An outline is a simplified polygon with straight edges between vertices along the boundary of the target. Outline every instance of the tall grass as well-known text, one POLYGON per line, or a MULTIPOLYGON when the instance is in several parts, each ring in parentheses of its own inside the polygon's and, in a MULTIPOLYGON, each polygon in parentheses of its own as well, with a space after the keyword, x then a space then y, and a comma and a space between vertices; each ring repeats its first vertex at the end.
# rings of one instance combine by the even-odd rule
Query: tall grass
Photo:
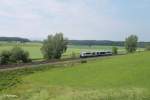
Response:
POLYGON ((42 86, 44 87, 39 87, 27 89, 29 90, 25 92, 23 92, 23 95, 17 94, 4 94, 0 96, 0 100, 149 100, 150 98, 150 94, 148 94, 146 90, 141 88, 137 88, 127 89, 128 88, 121 89, 117 89, 99 90, 86 90, 74 89, 66 87, 56 87, 42 86))

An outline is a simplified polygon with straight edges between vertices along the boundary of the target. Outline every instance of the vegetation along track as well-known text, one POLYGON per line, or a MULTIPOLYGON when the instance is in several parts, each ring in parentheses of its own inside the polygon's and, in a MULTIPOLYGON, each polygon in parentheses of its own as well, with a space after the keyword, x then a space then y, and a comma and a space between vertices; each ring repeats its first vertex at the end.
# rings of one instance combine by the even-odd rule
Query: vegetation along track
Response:
POLYGON ((10 70, 15 69, 29 67, 36 67, 36 65, 42 65, 49 64, 53 65, 62 64, 70 63, 75 62, 73 63, 77 62, 81 62, 83 60, 94 60, 99 58, 103 58, 110 57, 112 56, 99 56, 101 57, 97 57, 85 58, 67 58, 59 60, 51 60, 39 61, 28 63, 24 64, 26 63, 15 64, 1 65, 0 66, 0 71, 6 70, 10 70))

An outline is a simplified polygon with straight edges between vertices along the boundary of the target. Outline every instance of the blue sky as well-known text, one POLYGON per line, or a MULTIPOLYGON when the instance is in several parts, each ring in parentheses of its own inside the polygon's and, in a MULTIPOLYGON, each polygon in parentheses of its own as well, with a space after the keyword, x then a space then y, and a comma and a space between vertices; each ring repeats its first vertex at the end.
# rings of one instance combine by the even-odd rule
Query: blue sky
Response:
POLYGON ((0 36, 13 36, 26 37, 32 39, 43 39, 49 34, 53 34, 57 32, 63 32, 65 36, 71 39, 82 39, 95 40, 93 39, 100 40, 124 40, 127 36, 131 34, 135 34, 139 36, 140 41, 150 41, 150 0, 0 0, 0 36))

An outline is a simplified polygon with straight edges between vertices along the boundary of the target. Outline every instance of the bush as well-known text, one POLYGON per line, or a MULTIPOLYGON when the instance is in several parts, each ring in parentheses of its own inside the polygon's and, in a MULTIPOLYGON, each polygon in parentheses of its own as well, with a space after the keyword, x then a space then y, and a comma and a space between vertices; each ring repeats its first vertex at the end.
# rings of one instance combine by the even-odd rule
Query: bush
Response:
POLYGON ((81 60, 82 65, 83 63, 87 63, 87 60, 81 60))
POLYGON ((28 62, 32 62, 32 61, 29 57, 29 53, 26 51, 25 50, 22 54, 22 62, 27 63, 28 62))
POLYGON ((146 50, 149 51, 150 51, 150 45, 148 45, 147 47, 146 45, 146 50))
POLYGON ((117 47, 113 47, 112 49, 112 53, 116 55, 117 53, 118 55, 118 48, 117 47))
POLYGON ((2 51, 2 53, 0 55, 0 64, 8 64, 10 60, 11 52, 6 50, 2 51))
POLYGON ((11 51, 10 61, 15 63, 22 62, 26 63, 30 61, 29 57, 29 53, 28 52, 23 50, 22 48, 18 47, 14 47, 11 51))
POLYGON ((77 53, 73 52, 72 51, 71 58, 77 58, 76 54, 77 53))
POLYGON ((3 51, 2 52, 0 55, 0 64, 2 65, 10 63, 13 63, 11 62, 16 63, 22 62, 25 63, 33 61, 29 58, 29 53, 26 51, 25 51, 19 47, 15 47, 10 51, 5 51, 7 50, 3 51))

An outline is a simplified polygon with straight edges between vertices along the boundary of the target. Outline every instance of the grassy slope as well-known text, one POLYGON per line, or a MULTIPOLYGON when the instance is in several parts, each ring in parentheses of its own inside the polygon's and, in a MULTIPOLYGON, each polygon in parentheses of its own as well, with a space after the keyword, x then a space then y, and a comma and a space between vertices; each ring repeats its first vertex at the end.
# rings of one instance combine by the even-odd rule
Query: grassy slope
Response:
POLYGON ((14 94, 18 96, 18 98, 14 98, 20 100, 20 99, 25 100, 27 99, 32 100, 66 100, 149 100, 150 94, 150 79, 149 81, 150 74, 149 69, 150 71, 150 63, 149 59, 150 55, 150 52, 145 52, 143 53, 130 54, 128 55, 122 56, 118 56, 106 59, 99 59, 95 61, 91 61, 86 64, 81 64, 75 65, 72 67, 64 68, 56 68, 54 69, 41 72, 37 72, 34 74, 28 75, 30 76, 23 77, 23 81, 22 85, 20 85, 12 90, 7 91, 6 93, 14 94))
POLYGON ((74 67, 62 69, 55 69, 51 71, 44 72, 35 74, 28 77, 28 80, 33 80, 31 81, 36 82, 40 81, 42 85, 42 83, 46 83, 54 85, 63 85, 61 86, 67 85, 65 86, 85 87, 100 88, 98 89, 105 88, 110 88, 115 87, 113 88, 124 87, 143 87, 143 86, 150 89, 150 81, 148 81, 150 74, 149 69, 150 71, 150 63, 149 56, 150 58, 150 53, 146 53, 144 54, 142 53, 140 54, 129 55, 127 56, 113 57, 113 59, 107 59, 99 60, 82 65, 79 65, 74 67))

